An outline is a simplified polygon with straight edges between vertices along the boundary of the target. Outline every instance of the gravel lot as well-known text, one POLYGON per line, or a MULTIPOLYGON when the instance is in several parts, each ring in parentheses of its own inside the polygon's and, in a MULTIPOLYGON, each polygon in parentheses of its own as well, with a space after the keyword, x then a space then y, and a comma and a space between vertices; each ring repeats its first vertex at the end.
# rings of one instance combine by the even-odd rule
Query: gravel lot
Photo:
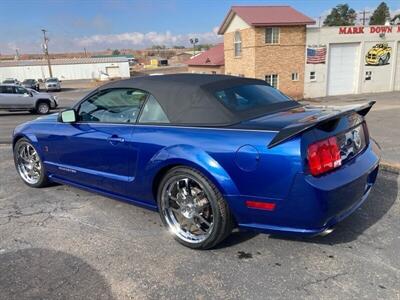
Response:
POLYGON ((280 298, 285 299, 347 299, 351 298, 386 299, 400 299, 400 227, 399 180, 397 175, 381 172, 369 199, 357 212, 347 219, 330 236, 310 239, 294 239, 251 233, 235 233, 217 249, 206 251, 192 251, 176 243, 162 227, 158 214, 124 203, 61 185, 43 189, 30 189, 19 180, 13 166, 10 147, 3 145, 0 150, 0 299, 145 299, 183 299, 187 298, 248 299, 280 298))

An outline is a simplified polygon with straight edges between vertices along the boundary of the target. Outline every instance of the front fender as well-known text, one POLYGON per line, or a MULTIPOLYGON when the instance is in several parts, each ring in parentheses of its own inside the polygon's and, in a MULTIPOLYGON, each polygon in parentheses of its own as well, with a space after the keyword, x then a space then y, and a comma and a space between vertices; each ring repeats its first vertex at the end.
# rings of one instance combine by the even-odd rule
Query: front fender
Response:
POLYGON ((209 179, 219 190, 224 195, 238 195, 238 189, 229 175, 219 163, 203 150, 189 145, 182 144, 180 145, 176 145, 164 148, 154 155, 147 165, 146 170, 146 177, 148 178, 148 182, 153 182, 159 172, 168 167, 171 166, 181 165, 190 167, 199 171, 209 179))

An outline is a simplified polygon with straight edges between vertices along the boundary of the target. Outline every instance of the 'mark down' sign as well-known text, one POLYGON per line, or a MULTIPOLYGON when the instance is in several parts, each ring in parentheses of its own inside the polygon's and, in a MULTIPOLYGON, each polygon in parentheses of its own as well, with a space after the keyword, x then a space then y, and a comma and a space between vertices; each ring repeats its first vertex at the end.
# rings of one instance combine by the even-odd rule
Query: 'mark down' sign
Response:
POLYGON ((376 34, 387 33, 391 33, 395 32, 396 33, 400 33, 400 25, 396 26, 388 26, 384 25, 386 26, 374 26, 366 27, 362 26, 344 27, 339 27, 339 34, 376 34))

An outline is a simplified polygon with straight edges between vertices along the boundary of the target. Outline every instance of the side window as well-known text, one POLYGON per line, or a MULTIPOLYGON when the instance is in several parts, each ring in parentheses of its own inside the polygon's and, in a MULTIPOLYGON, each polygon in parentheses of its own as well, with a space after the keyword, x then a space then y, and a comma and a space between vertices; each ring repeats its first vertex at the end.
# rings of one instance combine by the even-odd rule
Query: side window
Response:
POLYGON ((112 89, 101 91, 80 104, 78 111, 78 117, 79 121, 88 122, 121 123, 135 123, 141 107, 146 99, 148 95, 146 92, 134 89, 112 89))
POLYGON ((166 115, 164 111, 156 99, 151 95, 150 95, 143 109, 141 116, 140 115, 139 123, 170 123, 170 122, 166 115))
POLYGON ((269 27, 265 28, 265 43, 270 44, 277 44, 279 43, 280 29, 279 27, 269 27))
POLYGON ((5 94, 14 94, 14 90, 13 86, 11 86, 3 85, 5 86, 1 86, 0 89, 0 93, 5 94))
POLYGON ((234 53, 235 57, 237 57, 241 56, 242 50, 242 44, 241 35, 239 31, 236 31, 234 35, 234 53))
POLYGON ((24 88, 17 86, 15 88, 16 94, 25 94, 29 92, 24 88))

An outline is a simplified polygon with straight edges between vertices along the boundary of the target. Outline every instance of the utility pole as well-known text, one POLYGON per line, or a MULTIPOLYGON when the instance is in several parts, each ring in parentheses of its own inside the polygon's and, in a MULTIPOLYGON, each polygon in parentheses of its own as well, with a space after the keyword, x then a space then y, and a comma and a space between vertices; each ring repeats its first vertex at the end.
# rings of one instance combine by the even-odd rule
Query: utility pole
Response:
POLYGON ((196 53, 196 49, 195 51, 196 47, 195 49, 197 43, 199 42, 198 38, 191 38, 190 41, 191 44, 193 44, 193 55, 197 54, 196 53))
POLYGON ((365 8, 362 12, 362 18, 361 18, 363 26, 365 26, 366 21, 368 18, 366 16, 367 13, 369 13, 369 11, 366 11, 365 8))
POLYGON ((47 36, 46 35, 47 30, 43 29, 42 28, 44 42, 43 44, 43 48, 45 56, 47 60, 49 73, 49 77, 51 78, 53 77, 52 72, 50 60, 48 49, 48 42, 49 40, 47 36))

